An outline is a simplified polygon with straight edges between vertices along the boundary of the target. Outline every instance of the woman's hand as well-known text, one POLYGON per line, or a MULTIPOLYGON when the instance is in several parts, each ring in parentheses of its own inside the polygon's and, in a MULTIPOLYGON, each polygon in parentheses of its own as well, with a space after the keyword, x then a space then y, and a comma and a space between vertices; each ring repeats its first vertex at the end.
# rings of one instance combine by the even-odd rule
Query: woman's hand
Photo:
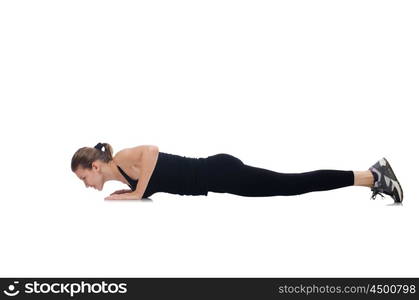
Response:
POLYGON ((110 194, 110 195, 119 194, 132 192, 133 191, 129 189, 126 189, 122 190, 118 190, 110 194))
POLYGON ((127 192, 129 193, 112 194, 106 197, 105 200, 138 200, 142 198, 136 193, 132 192, 127 192))

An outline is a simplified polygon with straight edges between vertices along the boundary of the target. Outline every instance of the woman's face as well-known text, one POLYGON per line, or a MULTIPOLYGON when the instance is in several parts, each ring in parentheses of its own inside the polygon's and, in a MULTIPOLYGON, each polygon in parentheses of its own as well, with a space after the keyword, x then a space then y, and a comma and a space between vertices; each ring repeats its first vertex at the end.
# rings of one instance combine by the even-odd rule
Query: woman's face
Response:
POLYGON ((79 179, 83 181, 86 187, 87 188, 92 187, 100 191, 103 189, 104 182, 103 180, 103 176, 100 171, 99 165, 94 162, 92 165, 92 169, 86 169, 79 167, 75 172, 79 179))

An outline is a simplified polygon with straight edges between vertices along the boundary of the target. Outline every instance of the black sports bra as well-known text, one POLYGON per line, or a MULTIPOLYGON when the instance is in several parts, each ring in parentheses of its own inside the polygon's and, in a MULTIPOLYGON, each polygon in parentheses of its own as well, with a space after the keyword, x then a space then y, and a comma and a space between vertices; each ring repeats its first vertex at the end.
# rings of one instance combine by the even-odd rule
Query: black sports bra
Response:
POLYGON ((124 171, 124 170, 117 165, 118 168, 121 174, 125 177, 128 182, 131 189, 132 190, 134 191, 136 188, 138 181, 139 180, 135 180, 128 176, 124 171))

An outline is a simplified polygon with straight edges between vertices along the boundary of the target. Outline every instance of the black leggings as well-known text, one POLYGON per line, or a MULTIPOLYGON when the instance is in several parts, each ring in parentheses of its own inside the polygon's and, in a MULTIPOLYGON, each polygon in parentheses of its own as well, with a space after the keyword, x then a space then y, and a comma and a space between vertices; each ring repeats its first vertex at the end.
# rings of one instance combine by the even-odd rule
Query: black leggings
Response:
POLYGON ((280 195, 286 196, 302 194, 315 191, 322 191, 335 189, 354 185, 354 175, 353 171, 337 170, 329 170, 325 169, 308 172, 298 173, 280 173, 273 171, 244 164, 241 160, 229 154, 222 153, 207 157, 208 175, 208 192, 229 193, 242 196, 257 197, 275 196, 280 195))

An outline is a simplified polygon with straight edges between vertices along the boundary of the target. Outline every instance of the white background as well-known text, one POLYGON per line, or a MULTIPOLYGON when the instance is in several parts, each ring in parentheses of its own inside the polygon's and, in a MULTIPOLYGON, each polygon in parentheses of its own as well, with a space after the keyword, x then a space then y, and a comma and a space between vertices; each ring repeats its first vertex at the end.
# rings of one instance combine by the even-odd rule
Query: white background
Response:
POLYGON ((1 121, 0 276, 197 277, 252 277, 419 276, 417 229, 419 225, 417 187, 417 109, 419 73, 419 4, 415 1, 85 1, 0 1, 0 79, 1 121), (320 169, 365 170, 383 156, 389 160, 404 190, 404 206, 393 206, 391 197, 371 199, 370 188, 355 186, 288 197, 281 196, 255 198, 213 193, 203 196, 182 196, 160 193, 151 196, 152 201, 103 201, 114 190, 128 187, 119 181, 108 182, 101 192, 86 188, 70 169, 71 157, 79 147, 94 145, 99 142, 109 142, 116 152, 124 148, 147 144, 157 145, 162 152, 192 157, 205 157, 218 153, 230 153, 247 164, 280 172, 300 172, 320 169))

